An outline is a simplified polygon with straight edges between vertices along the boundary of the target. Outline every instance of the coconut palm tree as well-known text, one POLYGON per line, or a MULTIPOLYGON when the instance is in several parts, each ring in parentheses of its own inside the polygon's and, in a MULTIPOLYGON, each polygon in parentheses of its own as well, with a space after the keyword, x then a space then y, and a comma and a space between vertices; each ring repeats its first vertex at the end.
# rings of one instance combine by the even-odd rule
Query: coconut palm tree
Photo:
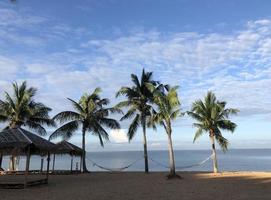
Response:
MULTIPOLYGON (((116 105, 117 108, 121 108, 125 107, 129 109, 124 116, 120 119, 121 121, 133 118, 127 133, 129 141, 131 141, 135 135, 136 132, 139 126, 141 126, 143 131, 143 143, 144 153, 145 169, 145 173, 149 173, 148 160, 147 142, 146 133, 146 128, 152 125, 148 123, 151 116, 152 108, 151 103, 153 99, 153 95, 148 88, 148 84, 155 85, 159 82, 152 80, 153 72, 146 72, 143 68, 142 73, 140 80, 135 74, 131 74, 131 79, 133 84, 132 87, 123 87, 117 92, 116 97, 125 96, 127 99, 121 102, 116 105)), ((156 126, 151 126, 154 128, 156 126)))
POLYGON ((114 119, 108 117, 110 113, 120 112, 120 110, 115 108, 105 108, 103 107, 109 104, 109 100, 105 98, 103 100, 99 95, 101 88, 96 88, 93 93, 89 94, 84 94, 81 98, 79 102, 73 100, 68 98, 68 99, 72 104, 74 108, 74 111, 64 111, 59 113, 55 115, 53 119, 60 122, 60 124, 66 123, 60 127, 51 134, 50 139, 53 139, 60 136, 64 139, 68 139, 73 136, 78 129, 81 128, 82 134, 82 141, 83 157, 82 155, 83 163, 83 172, 88 172, 86 165, 85 139, 86 133, 89 132, 98 137, 100 141, 101 146, 105 146, 103 140, 109 140, 109 136, 107 132, 104 128, 106 127, 114 129, 119 129, 120 127, 119 123, 114 119))
POLYGON ((43 125, 51 126, 54 125, 53 120, 49 117, 49 113, 51 109, 43 104, 34 100, 34 96, 36 95, 37 89, 32 87, 28 88, 25 80, 20 86, 16 82, 12 84, 13 86, 13 93, 12 95, 7 92, 5 94, 4 100, 0 100, 0 122, 7 123, 6 128, 14 128, 18 127, 25 126, 35 131, 41 135, 46 135, 46 130, 43 125))
MULTIPOLYGON (((13 94, 9 94, 8 92, 5 92, 4 100, 0 100, 0 122, 8 125, 4 129, 13 128, 20 128, 21 126, 25 126, 41 135, 46 135, 46 130, 44 125, 49 126, 53 126, 54 124, 53 120, 49 117, 49 113, 51 109, 43 104, 34 100, 37 90, 36 88, 30 87, 28 88, 25 80, 20 86, 16 82, 12 84, 13 88, 13 94)), ((14 170, 14 160, 17 158, 13 155, 11 161, 12 170, 14 170)), ((0 157, 0 162, 2 159, 0 157)))
POLYGON ((208 92, 206 97, 202 100, 198 100, 194 102, 191 109, 192 110, 187 113, 198 122, 193 124, 197 129, 194 138, 194 142, 205 132, 209 134, 212 146, 213 158, 213 170, 216 174, 218 171, 217 157, 215 145, 215 139, 224 152, 226 151, 229 143, 227 139, 222 136, 222 130, 226 130, 231 132, 235 132, 234 131, 237 125, 228 119, 231 114, 237 114, 239 110, 230 108, 226 108, 226 102, 218 101, 214 93, 208 92))
POLYGON ((154 97, 155 95, 154 102, 157 107, 156 111, 154 111, 153 118, 152 117, 153 123, 157 123, 163 126, 167 134, 168 138, 169 161, 170 167, 170 172, 168 176, 168 178, 178 177, 178 176, 175 171, 175 162, 173 149, 172 138, 172 121, 181 116, 182 115, 180 107, 180 103, 177 92, 178 86, 173 87, 160 85, 158 87, 154 88, 153 87, 154 97))

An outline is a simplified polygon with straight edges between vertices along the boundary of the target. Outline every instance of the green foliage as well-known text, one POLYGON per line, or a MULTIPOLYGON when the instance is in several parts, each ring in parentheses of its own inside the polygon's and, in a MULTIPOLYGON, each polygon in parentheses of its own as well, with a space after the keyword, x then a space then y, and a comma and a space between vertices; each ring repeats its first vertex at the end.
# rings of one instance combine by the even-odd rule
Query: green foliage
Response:
POLYGON ((127 134, 130 141, 133 138, 139 126, 147 126, 155 128, 155 127, 150 121, 153 109, 151 104, 153 101, 153 93, 149 90, 149 85, 156 86, 159 82, 152 80, 152 72, 146 72, 143 68, 142 74, 140 79, 135 75, 131 73, 131 80, 134 86, 130 87, 123 87, 117 92, 116 97, 123 96, 127 99, 119 103, 114 107, 119 108, 128 108, 128 110, 121 119, 121 121, 129 119, 133 121, 131 123, 127 134))
POLYGON ((104 145, 103 140, 108 140, 109 136, 107 132, 104 127, 115 129, 121 128, 120 127, 119 123, 114 119, 108 117, 110 113, 119 113, 122 111, 117 108, 105 108, 109 103, 109 99, 102 99, 99 94, 101 93, 101 88, 96 88, 93 93, 89 94, 85 94, 80 98, 79 103, 71 99, 67 99, 73 104, 74 111, 64 111, 57 114, 53 119, 57 121, 61 124, 64 124, 56 130, 51 134, 50 139, 53 139, 60 136, 64 138, 64 139, 68 139, 73 136, 76 131, 81 127, 83 132, 90 132, 94 135, 98 137, 102 146, 104 145))
POLYGON ((231 132, 235 132, 234 131, 237 125, 228 119, 230 115, 236 115, 239 111, 236 109, 226 108, 226 102, 222 102, 218 101, 214 93, 208 92, 204 100, 205 101, 199 100, 195 101, 192 105, 191 111, 187 112, 191 117, 198 122, 193 124, 197 129, 194 139, 194 141, 201 136, 203 132, 207 132, 210 136, 214 136, 216 140, 220 146, 224 151, 227 150, 229 143, 227 139, 222 136, 221 130, 226 130, 231 132))
POLYGON ((52 126, 54 125, 53 119, 52 121, 49 116, 50 108, 39 102, 35 102, 34 97, 36 95, 37 89, 32 87, 28 88, 25 80, 20 86, 15 82, 13 85, 13 93, 12 95, 7 92, 5 94, 4 100, 0 100, 0 122, 7 123, 9 125, 5 128, 11 128, 25 126, 35 131, 41 135, 45 135, 46 131, 43 125, 52 126))
POLYGON ((152 117, 153 122, 161 125, 165 128, 168 134, 171 134, 171 128, 172 130, 171 124, 172 120, 174 120, 183 115, 181 112, 180 105, 181 105, 179 100, 177 91, 178 87, 177 86, 173 87, 168 86, 170 85, 162 86, 164 85, 159 85, 157 88, 153 87, 152 91, 154 94, 154 102, 157 108, 153 115, 153 119, 152 117))

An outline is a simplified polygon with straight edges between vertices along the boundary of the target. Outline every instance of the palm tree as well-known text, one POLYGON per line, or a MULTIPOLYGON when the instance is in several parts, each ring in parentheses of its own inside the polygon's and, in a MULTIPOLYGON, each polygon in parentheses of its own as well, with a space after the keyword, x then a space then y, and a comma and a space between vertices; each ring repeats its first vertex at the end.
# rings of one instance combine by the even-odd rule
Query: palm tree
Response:
POLYGON ((120 112, 120 110, 113 108, 103 108, 110 103, 108 99, 102 99, 99 95, 101 88, 96 88, 92 94, 86 94, 82 96, 79 102, 73 100, 68 98, 68 99, 72 104, 75 111, 64 111, 57 114, 53 119, 60 122, 61 124, 66 123, 60 127, 51 134, 50 139, 53 139, 61 135, 64 139, 68 139, 73 136, 76 131, 81 127, 82 135, 82 144, 83 154, 82 158, 83 162, 83 172, 88 172, 86 165, 85 139, 86 132, 90 132, 99 138, 101 146, 105 146, 103 140, 109 140, 109 136, 107 132, 104 127, 115 129, 119 129, 120 127, 119 123, 114 119, 108 117, 109 113, 120 112))
POLYGON ((167 178, 180 177, 176 174, 175 169, 175 164, 173 148, 172 139, 172 121, 176 119, 178 117, 182 115, 180 107, 180 103, 177 92, 178 87, 177 86, 173 87, 160 85, 156 88, 152 90, 154 91, 155 97, 154 101, 157 107, 157 111, 154 111, 153 118, 153 122, 159 124, 163 126, 167 134, 168 138, 169 161, 170 167, 170 172, 167 178))
POLYGON ((213 158, 213 169, 214 173, 218 172, 217 158, 215 146, 215 139, 218 143, 224 152, 226 151, 229 143, 227 139, 222 136, 221 130, 226 130, 231 132, 235 132, 234 131, 237 125, 228 119, 231 114, 237 114, 239 110, 230 108, 226 108, 226 102, 222 102, 218 101, 214 93, 208 92, 206 98, 205 96, 204 101, 198 100, 193 103, 191 111, 188 112, 189 115, 198 122, 193 124, 197 129, 195 134, 194 141, 201 136, 204 132, 208 133, 211 141, 212 146, 213 158))
MULTIPOLYGON (((143 141, 144 153, 145 169, 145 173, 149 173, 148 160, 147 143, 146 132, 146 128, 152 125, 148 123, 151 116, 152 108, 151 103, 153 99, 153 94, 148 88, 148 84, 155 85, 158 83, 152 80, 152 72, 146 72, 143 68, 140 82, 138 77, 135 74, 131 74, 131 79, 133 83, 133 87, 123 87, 117 92, 116 97, 121 95, 126 97, 127 99, 117 104, 116 107, 119 108, 127 107, 128 109, 127 113, 120 119, 121 121, 133 118, 133 119, 130 125, 127 133, 129 141, 131 141, 135 135, 136 132, 140 124, 143 130, 143 141)), ((152 127, 155 128, 155 126, 152 127)))
POLYGON ((17 128, 22 126, 26 126, 30 129, 35 130, 38 134, 42 135, 46 135, 46 130, 43 125, 51 126, 54 125, 53 120, 49 117, 49 113, 51 109, 43 104, 35 101, 34 96, 36 95, 37 89, 32 87, 28 88, 25 80, 20 86, 16 82, 12 84, 13 86, 13 94, 11 95, 7 92, 5 92, 5 99, 0 101, 0 122, 7 123, 6 128, 17 128))
MULTIPOLYGON (((16 82, 12 84, 13 86, 13 94, 11 95, 7 92, 5 92, 4 100, 0 100, 0 122, 7 124, 5 129, 12 128, 20 128, 21 126, 25 126, 35 131, 41 135, 46 135, 46 130, 43 125, 51 126, 55 125, 54 124, 53 120, 49 118, 49 113, 51 109, 43 104, 35 101, 34 96, 36 95, 37 89, 32 87, 28 88, 25 80, 20 86, 16 82)), ((17 158, 13 155, 11 161, 12 170, 14 170, 14 160, 17 158)), ((0 160, 1 162, 1 157, 0 160)))

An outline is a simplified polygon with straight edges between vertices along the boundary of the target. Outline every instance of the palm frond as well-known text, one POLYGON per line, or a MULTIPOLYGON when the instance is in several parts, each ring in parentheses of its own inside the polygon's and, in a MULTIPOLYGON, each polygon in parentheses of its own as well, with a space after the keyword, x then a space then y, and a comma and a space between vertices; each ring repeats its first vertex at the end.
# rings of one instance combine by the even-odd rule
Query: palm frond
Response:
POLYGON ((193 144, 203 133, 204 132, 202 128, 198 128, 195 134, 193 141, 193 144))
POLYGON ((225 138, 220 134, 216 134, 215 137, 216 140, 221 148, 224 152, 228 150, 229 143, 227 139, 225 138))
POLYGON ((53 117, 53 120, 59 121, 61 124, 67 121, 76 120, 80 120, 82 118, 80 114, 76 112, 72 111, 65 111, 61 112, 57 114, 53 117))
POLYGON ((133 83, 134 83, 137 88, 140 88, 141 86, 141 85, 138 78, 135 74, 131 74, 131 79, 133 83))
POLYGON ((121 121, 132 118, 136 113, 137 112, 137 108, 135 107, 133 107, 129 109, 126 114, 121 117, 120 121, 121 121))
POLYGON ((119 102, 116 106, 115 104, 115 108, 119 108, 118 109, 125 107, 128 107, 133 105, 133 101, 129 100, 124 100, 126 101, 119 102))
POLYGON ((49 140, 50 140, 54 139, 58 137, 62 137, 64 139, 69 139, 79 127, 79 125, 82 123, 79 121, 74 120, 76 121, 72 121, 65 124, 57 129, 50 135, 49 140))
POLYGON ((236 130, 237 125, 229 120, 221 120, 217 122, 217 123, 218 128, 220 128, 224 130, 231 131, 229 132, 234 132, 235 128, 236 130))
POLYGON ((182 116, 181 109, 176 109, 178 110, 173 111, 170 116, 171 119, 174 120, 179 117, 182 116))
POLYGON ((128 133, 127 133, 129 141, 132 140, 140 124, 140 119, 139 121, 140 117, 140 116, 141 115, 137 114, 130 125, 128 131, 128 133))
POLYGON ((110 118, 102 118, 99 120, 100 124, 112 129, 120 129, 120 125, 117 120, 110 118))
POLYGON ((98 136, 99 138, 100 143, 103 148, 104 144, 103 139, 108 140, 109 140, 109 136, 107 132, 100 124, 101 123, 95 122, 94 121, 92 128, 91 126, 92 134, 98 136))
POLYGON ((27 121, 26 120, 25 125, 39 134, 39 135, 44 136, 47 134, 46 129, 41 125, 40 124, 33 121, 27 121))
POLYGON ((84 111, 84 110, 80 104, 73 100, 69 98, 67 98, 70 102, 71 100, 72 106, 73 104, 74 109, 80 113, 83 113, 84 111))

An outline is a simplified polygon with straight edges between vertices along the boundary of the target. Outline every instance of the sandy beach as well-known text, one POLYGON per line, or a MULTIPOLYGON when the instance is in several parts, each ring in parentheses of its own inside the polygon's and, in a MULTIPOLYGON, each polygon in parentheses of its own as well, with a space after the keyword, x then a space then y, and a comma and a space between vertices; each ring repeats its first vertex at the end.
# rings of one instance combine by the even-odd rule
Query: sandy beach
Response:
POLYGON ((209 200, 247 200, 251 199, 256 200, 270 200, 271 196, 271 173, 259 172, 226 172, 215 175, 211 173, 179 173, 182 177, 182 179, 167 180, 165 176, 167 174, 162 172, 146 174, 139 172, 123 173, 95 173, 76 175, 56 175, 50 176, 49 184, 47 185, 29 188, 22 190, 0 190, 2 200, 58 200, 62 199, 69 200, 105 200, 151 200, 181 200, 196 200, 200 199, 209 200))

